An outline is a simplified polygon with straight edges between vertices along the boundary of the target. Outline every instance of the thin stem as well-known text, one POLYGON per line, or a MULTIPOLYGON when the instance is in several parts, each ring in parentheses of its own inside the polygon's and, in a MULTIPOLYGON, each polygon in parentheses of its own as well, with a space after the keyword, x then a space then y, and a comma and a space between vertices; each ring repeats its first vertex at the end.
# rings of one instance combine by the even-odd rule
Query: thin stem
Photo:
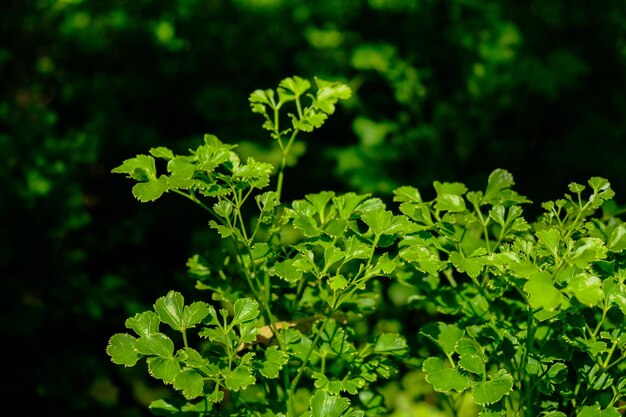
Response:
POLYGON ((207 211, 214 217, 223 223, 223 221, 220 216, 219 216, 210 208, 204 204, 194 196, 180 191, 181 190, 174 189, 169 190, 172 191, 194 202, 207 211))
POLYGON ((330 310, 329 314, 327 314, 322 323, 319 330, 314 339, 295 377, 291 382, 291 386, 289 392, 289 397, 288 401, 292 403, 295 393, 295 391, 299 382, 305 371, 306 367, 313 352, 317 343, 330 319, 334 313, 334 311, 330 310))
POLYGON ((284 172, 286 165, 286 161, 291 147, 294 142, 299 130, 295 129, 294 130, 286 146, 283 148, 281 141, 279 139, 279 144, 281 144, 282 154, 281 165, 279 170, 277 186, 276 190, 278 195, 278 200, 280 201, 283 186, 284 176, 284 172))

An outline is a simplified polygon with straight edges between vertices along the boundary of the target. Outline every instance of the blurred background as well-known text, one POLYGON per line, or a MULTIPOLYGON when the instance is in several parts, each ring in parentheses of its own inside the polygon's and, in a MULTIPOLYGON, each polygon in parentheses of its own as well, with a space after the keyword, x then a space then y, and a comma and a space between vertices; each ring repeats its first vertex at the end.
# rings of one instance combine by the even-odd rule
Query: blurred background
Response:
MULTIPOLYGON (((125 318, 148 307, 169 289, 190 290, 194 284, 186 275, 185 261, 213 239, 201 210, 168 194, 156 204, 139 204, 130 193, 130 182, 109 172, 123 160, 162 144, 182 153, 200 144, 204 133, 213 133, 226 142, 241 143, 240 152, 270 161, 276 157, 258 116, 250 113, 247 97, 256 88, 273 88, 286 76, 318 77, 348 82, 355 94, 324 127, 298 144, 299 170, 287 173, 286 198, 295 198, 324 189, 364 191, 387 197, 398 185, 415 185, 429 196, 433 181, 461 181, 473 188, 483 188, 489 173, 498 166, 513 172, 518 190, 536 203, 561 197, 570 181, 585 182, 591 176, 604 176, 612 182, 618 203, 626 202, 626 2, 619 0, 595 1, 381 0, 1 0, 0 7, 0 196, 1 334, 9 371, 3 373, 2 394, 5 403, 19 406, 22 416, 148 416, 146 405, 162 393, 141 368, 127 369, 112 364, 105 352, 108 337, 122 330, 125 318)), ((409 374, 404 384, 405 402, 392 406, 395 416, 419 416, 425 394, 409 374)))

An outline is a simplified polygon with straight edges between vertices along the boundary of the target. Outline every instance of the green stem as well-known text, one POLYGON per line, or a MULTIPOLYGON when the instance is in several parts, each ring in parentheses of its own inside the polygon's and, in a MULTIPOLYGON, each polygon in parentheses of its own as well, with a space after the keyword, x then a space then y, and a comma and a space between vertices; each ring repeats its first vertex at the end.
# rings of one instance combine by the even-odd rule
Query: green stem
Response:
POLYGON ((212 216, 218 220, 223 223, 223 221, 221 217, 216 214, 213 210, 204 204, 194 196, 180 191, 181 190, 174 189, 169 190, 172 191, 192 201, 197 204, 204 209, 209 212, 212 216))
POLYGON ((279 171, 276 191, 277 191, 279 202, 281 197, 284 179, 284 172, 286 165, 286 161, 291 147, 294 142, 299 130, 295 129, 294 130, 286 146, 283 148, 282 143, 279 139, 279 143, 281 144, 282 154, 281 165, 279 171))
MULTIPOLYGON (((336 311, 330 310, 329 314, 327 314, 322 323, 318 332, 313 340, 311 345, 307 353, 304 358, 302 363, 295 377, 291 382, 291 386, 289 390, 289 395, 288 402, 292 402, 295 395, 295 391, 299 382, 305 371, 306 367, 313 352, 317 343, 330 319, 335 312, 336 311)), ((296 417, 291 415, 287 417, 296 417)))

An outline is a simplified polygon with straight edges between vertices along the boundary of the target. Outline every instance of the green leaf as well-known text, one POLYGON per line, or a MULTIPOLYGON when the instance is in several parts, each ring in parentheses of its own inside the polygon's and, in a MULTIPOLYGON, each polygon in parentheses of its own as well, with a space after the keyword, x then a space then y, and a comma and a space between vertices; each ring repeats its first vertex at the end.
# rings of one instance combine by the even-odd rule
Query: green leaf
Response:
POLYGON ((385 210, 381 207, 379 207, 372 210, 368 210, 362 214, 361 219, 369 226, 372 233, 378 236, 386 234, 406 233, 411 231, 411 225, 408 219, 404 216, 394 216, 392 212, 385 210))
POLYGON ((430 323, 423 327, 420 333, 422 334, 434 342, 448 356, 454 353, 458 342, 462 339, 465 333, 464 330, 459 329, 456 325, 452 324, 449 325, 442 322, 438 322, 436 323, 430 323))
POLYGON ((152 414, 159 416, 176 416, 180 414, 181 410, 177 407, 169 403, 163 399, 159 399, 151 402, 149 406, 149 409, 152 414))
POLYGON ((591 406, 583 406, 581 410, 577 415, 577 417, 621 417, 620 412, 614 407, 608 407, 602 410, 600 404, 596 403, 595 405, 591 406))
POLYGON ((173 358, 151 357, 147 359, 149 373, 155 378, 163 380, 165 383, 170 384, 174 382, 175 378, 180 371, 180 365, 177 359, 173 358))
POLYGON ((128 334, 124 333, 125 334, 114 334, 109 340, 106 350, 107 354, 111 357, 112 362, 119 365, 134 366, 138 359, 138 354, 135 348, 135 338, 128 334))
POLYGON ((591 263, 606 258, 607 249, 602 240, 595 238, 582 238, 577 241, 573 254, 569 260, 570 262, 580 268, 585 268, 591 263))
POLYGON ((174 156, 173 152, 169 149, 161 146, 161 147, 152 148, 149 150, 150 154, 157 158, 161 158, 163 159, 170 160, 174 158, 174 156))
POLYGON ((626 223, 621 223, 613 230, 608 240, 607 246, 610 250, 615 252, 619 252, 626 249, 626 223))
POLYGON ((408 261, 413 263, 418 270, 431 275, 437 275, 439 271, 443 270, 446 266, 446 262, 441 261, 438 255, 432 251, 432 250, 421 244, 414 244, 400 251, 400 257, 408 261))
POLYGON ((302 416, 305 417, 359 417, 363 416, 363 412, 350 410, 350 402, 349 400, 338 395, 331 395, 320 389, 319 389, 311 396, 310 403, 310 410, 302 416))
POLYGON ((125 160, 122 164, 111 171, 113 173, 121 173, 126 174, 130 177, 138 181, 148 181, 157 179, 156 172, 156 167, 154 158, 152 156, 144 155, 138 155, 134 158, 125 160))
POLYGON ((234 231, 232 228, 224 226, 219 224, 213 220, 209 220, 209 226, 213 229, 218 231, 218 232, 222 238, 227 238, 233 235, 234 231))
POLYGON ((603 284, 603 292, 609 304, 614 303, 619 307, 622 313, 626 315, 626 286, 622 283, 617 282, 612 279, 606 279, 603 284))
POLYGON ((289 282, 294 283, 299 281, 302 277, 302 271, 294 267, 294 259, 286 259, 286 260, 278 262, 271 268, 269 272, 271 275, 275 275, 289 282))
POLYGON ((510 392, 513 386, 513 380, 512 376, 502 369, 487 381, 479 382, 473 389, 473 397, 475 402, 480 405, 486 405, 495 403, 510 392))
POLYGON ((328 279, 328 283, 331 289, 336 291, 344 289, 348 285, 348 281, 343 275, 339 274, 340 275, 335 275, 331 277, 328 279))
POLYGON ((512 187, 515 184, 514 179, 511 173, 503 169, 496 169, 489 175, 487 187, 485 193, 485 199, 491 203, 498 195, 502 191, 512 187))
POLYGON ((218 202, 213 205, 213 211, 219 216, 225 218, 229 218, 232 213, 233 209, 233 205, 230 201, 226 200, 223 200, 218 202))
POLYGON ((315 76, 315 81, 318 88, 313 104, 313 108, 319 109, 325 113, 330 114, 334 113, 335 109, 334 105, 339 99, 344 100, 350 98, 352 94, 351 89, 345 84, 338 82, 325 81, 316 77, 315 76))
POLYGON ((311 86, 309 81, 298 76, 294 76, 282 80, 279 84, 278 90, 279 98, 280 102, 284 102, 292 100, 298 97, 303 95, 311 86))
POLYGON ((549 311, 554 311, 563 303, 563 296, 559 290, 554 287, 551 276, 546 272, 533 272, 524 286, 524 289, 529 297, 529 304, 534 308, 540 308, 549 311))
POLYGON ((151 311, 146 312, 134 314, 136 315, 126 320, 125 325, 126 327, 135 331, 138 335, 143 336, 159 333, 159 327, 160 321, 157 314, 151 311))
POLYGON ((574 296, 583 304, 589 306, 598 306, 604 297, 602 289, 602 281, 598 277, 585 272, 581 272, 573 276, 567 286, 565 292, 574 296))
POLYGON ((375 352, 381 354, 390 354, 395 356, 399 355, 403 355, 408 352, 408 346, 406 340, 402 335, 394 333, 383 333, 377 338, 374 350, 375 352))
POLYGON ((209 313, 210 309, 208 304, 201 302, 194 302, 189 306, 185 306, 182 294, 171 290, 167 295, 158 299, 155 303, 154 308, 158 315, 160 320, 167 324, 175 330, 180 331, 184 329, 191 328, 200 323, 209 313))
POLYGON ((462 354, 459 359, 458 364, 461 368, 465 370, 481 376, 485 374, 486 369, 483 357, 477 355, 471 354, 462 354))
POLYGON ((426 374, 425 378, 433 387, 435 391, 442 392, 448 392, 452 390, 459 392, 462 392, 467 389, 470 385, 468 378, 460 373, 457 369, 445 367, 444 363, 441 359, 434 357, 430 357, 423 362, 422 369, 426 374))
POLYGON ((403 186, 398 188, 393 191, 394 195, 393 202, 414 202, 418 203, 422 202, 421 196, 417 188, 409 186, 403 186))
POLYGON ((199 373, 192 369, 186 369, 176 375, 174 379, 174 388, 182 392, 186 399, 192 399, 200 396, 203 394, 204 382, 204 378, 199 373))
POLYGON ((484 266, 484 261, 477 257, 465 257, 460 253, 455 251, 450 254, 449 259, 457 269, 460 273, 467 273, 470 277, 477 278, 480 274, 484 266))
POLYGON ((174 343, 169 337, 161 333, 160 333, 143 336, 135 340, 134 345, 137 352, 141 354, 155 356, 163 358, 172 358, 174 350, 174 343))
POLYGON ((259 372, 265 377, 270 379, 277 378, 279 374, 279 372, 287 362, 289 357, 287 353, 279 349, 275 346, 270 346, 265 352, 265 356, 264 360, 260 362, 259 372))
POLYGON ((234 315, 232 321, 232 325, 239 325, 245 322, 253 320, 257 318, 259 314, 258 303, 254 300, 250 298, 245 298, 236 300, 234 304, 234 315))
POLYGON ((159 198, 162 194, 168 190, 168 178, 163 175, 157 179, 159 180, 151 180, 147 182, 140 182, 133 186, 132 191, 133 195, 141 202, 146 202, 153 201, 159 198))
POLYGON ((264 106, 265 104, 271 108, 275 108, 274 95, 274 91, 270 90, 265 90, 257 89, 251 93, 248 99, 250 103, 253 112, 256 113, 264 114, 267 112, 264 106))
POLYGON ((465 202, 462 196, 467 190, 464 184, 456 182, 454 183, 441 183, 436 180, 433 184, 437 194, 435 209, 453 212, 460 212, 465 210, 465 202))
POLYGON ((179 351, 181 355, 181 358, 185 363, 188 367, 195 368, 199 368, 208 365, 208 360, 201 356, 201 355, 198 351, 190 347, 186 347, 179 351))
POLYGON ((251 368, 245 365, 239 365, 231 372, 225 373, 225 384, 228 389, 234 391, 238 391, 245 388, 250 385, 255 383, 256 380, 252 374, 251 368))
POLYGON ((358 195, 354 193, 347 193, 339 196, 333 197, 333 206, 337 209, 338 215, 341 219, 347 220, 351 218, 354 213, 359 209, 362 202, 370 196, 368 195, 358 195))
POLYGON ((545 229, 538 232, 536 234, 540 242, 549 250, 552 255, 557 255, 560 241, 560 234, 558 230, 554 228, 549 229, 545 229))

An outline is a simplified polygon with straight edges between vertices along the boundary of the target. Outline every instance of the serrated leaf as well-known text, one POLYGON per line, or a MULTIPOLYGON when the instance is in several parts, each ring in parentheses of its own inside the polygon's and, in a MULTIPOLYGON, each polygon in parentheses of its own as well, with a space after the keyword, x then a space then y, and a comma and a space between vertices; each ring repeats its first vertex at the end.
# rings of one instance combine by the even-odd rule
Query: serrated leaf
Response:
POLYGON ((218 232, 222 238, 227 238, 234 234, 234 230, 232 228, 224 226, 219 224, 215 221, 210 219, 209 224, 210 227, 218 232))
POLYGON ((132 191, 133 194, 139 201, 144 202, 154 201, 155 200, 162 196, 162 194, 168 190, 168 178, 163 175, 155 180, 151 180, 147 182, 140 182, 133 186, 132 191))
POLYGON ((349 400, 338 395, 331 395, 322 390, 318 389, 311 397, 310 402, 310 410, 303 415, 303 417, 359 417, 363 416, 363 412, 350 410, 350 402, 349 400))
POLYGON ((222 217, 225 218, 229 218, 232 213, 233 209, 233 205, 230 201, 226 200, 223 200, 218 202, 213 205, 213 210, 217 215, 222 217))
POLYGON ((424 361, 422 368, 426 375, 426 379, 433 387, 435 391, 442 392, 448 392, 452 390, 459 392, 462 392, 470 386, 468 378, 460 373, 457 369, 445 367, 444 363, 441 359, 434 357, 430 357, 424 361))
POLYGON ((159 333, 159 327, 160 321, 157 314, 151 311, 146 311, 146 312, 134 314, 136 315, 126 320, 125 325, 128 328, 133 330, 140 336, 145 336, 157 333, 159 333))
POLYGON ((478 383, 473 389, 473 397, 475 402, 480 405, 487 405, 495 403, 510 392, 513 386, 513 377, 504 370, 501 370, 489 380, 478 383))
POLYGON ((126 174, 130 177, 138 181, 145 181, 156 180, 156 167, 154 158, 152 156, 144 155, 137 155, 136 157, 125 160, 122 164, 111 171, 113 173, 121 173, 126 174))
POLYGON ((257 243, 252 246, 252 248, 250 254, 254 260, 257 260, 266 257, 270 252, 270 248, 268 244, 266 243, 257 243))
POLYGON ((485 193, 485 198, 489 201, 494 200, 501 191, 510 188, 515 184, 514 179, 511 173, 503 169, 496 169, 489 175, 487 187, 485 193))
POLYGON ((167 169, 171 174, 168 183, 170 187, 188 189, 193 183, 192 179, 195 173, 196 167, 189 157, 176 157, 168 162, 167 169))
POLYGON ((163 358, 172 358, 174 350, 174 343, 169 337, 161 333, 160 333, 143 336, 135 340, 134 345, 137 352, 141 354, 155 356, 163 358))
POLYGON ((439 346, 446 355, 452 355, 455 351, 457 343, 462 339, 465 333, 464 330, 459 329, 455 324, 448 324, 441 322, 436 323, 430 323, 423 327, 420 333, 422 334, 434 342, 438 346, 439 346))
POLYGON ((279 84, 278 90, 279 98, 280 102, 284 102, 295 99, 295 98, 303 95, 306 91, 310 89, 311 85, 309 81, 298 76, 294 76, 283 79, 279 84))
POLYGON ((188 306, 184 306, 184 299, 181 293, 170 291, 167 295, 158 299, 155 303, 154 308, 158 315, 160 320, 167 324, 175 330, 181 331, 185 329, 192 328, 203 320, 211 311, 209 305, 203 302, 195 302, 188 306))
POLYGON ((610 279, 604 281, 603 286, 603 292, 609 304, 614 303, 619 307, 622 313, 626 315, 626 285, 623 284, 610 279))
POLYGON ((400 257, 410 262, 412 262, 417 269, 425 273, 436 276, 438 272, 444 269, 446 265, 446 262, 441 261, 438 256, 430 249, 420 244, 416 244, 404 249, 400 253, 400 257))
POLYGON ((340 275, 335 275, 329 278, 328 281, 329 287, 335 291, 344 289, 348 285, 348 281, 343 275, 339 274, 340 275))
POLYGON ((438 181, 434 181, 433 185, 437 194, 435 207, 437 210, 441 210, 453 212, 460 212, 466 210, 465 202, 462 195, 466 193, 467 189, 464 184, 456 182, 454 183, 442 183, 438 181))
POLYGON ((157 158, 161 158, 163 159, 170 160, 174 158, 174 156, 173 152, 169 149, 165 147, 159 146, 161 147, 152 148, 149 150, 150 154, 157 158))
POLYGON ((250 385, 255 383, 256 380, 254 376, 252 375, 251 368, 245 365, 238 365, 233 371, 226 374, 225 377, 225 384, 228 389, 234 391, 238 391, 245 388, 250 385))
POLYGON ((560 234, 558 230, 553 228, 545 229, 538 232, 536 234, 540 242, 553 254, 557 254, 560 242, 560 234))
POLYGON ((125 333, 123 334, 114 334, 109 340, 106 350, 107 354, 111 357, 112 362, 119 365, 134 366, 138 359, 138 354, 135 348, 135 343, 136 339, 130 335, 125 333))
POLYGON ((524 286, 524 289, 529 297, 529 303, 531 307, 544 309, 550 312, 555 310, 563 303, 563 296, 559 290, 553 285, 551 276, 547 273, 542 271, 532 273, 524 286))
POLYGON ((381 354, 402 355, 408 352, 408 346, 406 340, 402 335, 394 333, 383 333, 378 336, 374 349, 375 352, 381 354))
POLYGON ((460 355, 472 355, 477 356, 481 358, 485 358, 485 356, 481 346, 474 340, 470 338, 464 337, 458 341, 455 348, 456 352, 460 355))
POLYGON ((195 368, 199 368, 208 365, 208 360, 201 356, 201 355, 198 351, 190 347, 186 347, 179 351, 181 354, 181 358, 185 363, 188 367, 195 368))
POLYGON ((258 303, 254 300, 250 298, 245 298, 236 300, 234 304, 234 313, 231 325, 238 325, 255 319, 258 317, 259 313, 258 303))
POLYGON ((477 355, 469 354, 460 355, 458 364, 461 368, 469 372, 480 375, 484 375, 486 370, 485 364, 482 357, 477 355))
POLYGON ((200 396, 203 394, 204 382, 204 378, 199 373, 192 369, 187 369, 178 373, 174 379, 174 389, 181 391, 186 399, 192 399, 200 396))
POLYGON ((548 412, 542 417, 566 417, 568 416, 564 413, 559 411, 550 411, 552 412, 548 412))
POLYGON ((585 268, 591 263, 606 258, 607 249, 602 240, 595 238, 582 238, 577 241, 573 254, 569 260, 570 262, 580 268, 585 268))
POLYGON ((394 196, 393 201, 396 202, 414 202, 418 203, 422 202, 421 195, 418 189, 414 187, 408 186, 403 186, 398 188, 393 191, 394 196))
POLYGON ((449 259, 459 272, 466 273, 470 276, 474 278, 478 277, 482 271, 485 262, 481 259, 476 257, 465 257, 460 253, 455 251, 450 254, 449 259))
POLYGON ((577 415, 577 417, 621 417, 620 412, 614 407, 608 407, 602 410, 600 404, 596 403, 595 405, 591 406, 583 406, 581 410, 577 415))
POLYGON ((151 357, 147 359, 149 373, 154 377, 163 381, 168 384, 173 383, 176 377, 180 371, 180 365, 177 359, 172 357, 171 358, 157 357, 151 357))
POLYGON ((259 371, 264 377, 272 379, 278 377, 279 372, 288 361, 288 355, 285 351, 280 350, 275 346, 270 346, 265 352, 265 358, 260 363, 259 371))
POLYGON ((602 289, 602 283, 601 279, 594 275, 585 272, 581 272, 573 276, 566 287, 565 292, 572 295, 583 304, 589 306, 598 306, 604 297, 602 289))
POLYGON ((289 282, 294 283, 298 281, 302 278, 302 271, 294 267, 294 259, 286 259, 286 260, 278 262, 271 268, 270 273, 279 277, 289 282))
POLYGON ((411 231, 411 225, 408 219, 404 216, 394 216, 391 211, 384 210, 384 208, 376 208, 378 209, 368 210, 362 214, 361 218, 369 227, 371 232, 378 236, 389 234, 393 234, 411 231))

